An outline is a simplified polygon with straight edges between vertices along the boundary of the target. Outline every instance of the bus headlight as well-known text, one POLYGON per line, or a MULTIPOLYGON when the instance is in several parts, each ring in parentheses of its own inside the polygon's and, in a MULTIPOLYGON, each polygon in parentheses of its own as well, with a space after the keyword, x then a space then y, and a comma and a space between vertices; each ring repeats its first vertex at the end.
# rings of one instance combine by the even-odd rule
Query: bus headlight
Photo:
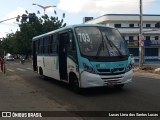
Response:
POLYGON ((90 73, 96 74, 95 73, 95 72, 92 67, 89 66, 84 63, 83 64, 85 72, 86 71, 90 73))
POLYGON ((130 71, 133 67, 134 66, 130 63, 126 68, 126 72, 130 71))

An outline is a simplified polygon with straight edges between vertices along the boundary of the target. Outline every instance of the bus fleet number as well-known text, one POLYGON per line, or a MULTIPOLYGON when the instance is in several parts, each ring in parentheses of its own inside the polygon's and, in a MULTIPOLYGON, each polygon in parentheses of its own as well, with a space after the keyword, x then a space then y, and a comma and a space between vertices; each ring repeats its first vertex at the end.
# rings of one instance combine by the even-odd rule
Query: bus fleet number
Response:
POLYGON ((81 42, 90 42, 90 38, 88 34, 86 33, 80 33, 78 34, 80 38, 79 37, 80 41, 81 42))

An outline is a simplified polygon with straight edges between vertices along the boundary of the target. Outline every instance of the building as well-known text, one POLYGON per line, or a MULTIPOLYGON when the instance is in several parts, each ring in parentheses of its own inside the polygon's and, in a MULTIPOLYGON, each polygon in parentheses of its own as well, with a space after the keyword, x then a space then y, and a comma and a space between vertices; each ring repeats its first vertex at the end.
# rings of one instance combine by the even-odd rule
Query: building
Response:
MULTIPOLYGON (((108 26, 114 27, 118 29, 128 44, 129 49, 131 54, 133 54, 138 61, 139 55, 139 41, 138 43, 139 37, 139 29, 140 19, 139 14, 106 14, 104 15, 90 20, 85 22, 85 24, 102 24, 108 26)), ((145 52, 145 61, 160 61, 160 15, 150 15, 147 14, 143 15, 143 29, 145 52)))

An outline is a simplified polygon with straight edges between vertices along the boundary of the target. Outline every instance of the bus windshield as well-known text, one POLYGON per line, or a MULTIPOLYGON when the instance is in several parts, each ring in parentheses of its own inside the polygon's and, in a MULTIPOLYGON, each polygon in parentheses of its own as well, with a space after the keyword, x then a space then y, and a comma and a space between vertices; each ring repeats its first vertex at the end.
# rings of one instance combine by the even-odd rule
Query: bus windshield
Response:
POLYGON ((121 36, 118 30, 112 28, 102 27, 78 27, 76 28, 75 28, 77 36, 80 49, 80 50, 82 54, 87 56, 102 57, 120 56, 128 55, 129 53, 126 42, 125 41, 121 36))

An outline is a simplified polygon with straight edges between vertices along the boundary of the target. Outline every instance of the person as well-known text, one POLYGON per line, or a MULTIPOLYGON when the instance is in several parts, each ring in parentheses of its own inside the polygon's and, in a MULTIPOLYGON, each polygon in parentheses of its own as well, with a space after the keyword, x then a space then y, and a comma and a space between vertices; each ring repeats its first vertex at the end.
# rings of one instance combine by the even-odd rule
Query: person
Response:
POLYGON ((23 56, 21 56, 20 61, 21 64, 24 64, 25 62, 25 60, 23 56))
POLYGON ((0 60, 1 70, 3 73, 4 62, 3 58, 4 57, 0 56, 0 60))

